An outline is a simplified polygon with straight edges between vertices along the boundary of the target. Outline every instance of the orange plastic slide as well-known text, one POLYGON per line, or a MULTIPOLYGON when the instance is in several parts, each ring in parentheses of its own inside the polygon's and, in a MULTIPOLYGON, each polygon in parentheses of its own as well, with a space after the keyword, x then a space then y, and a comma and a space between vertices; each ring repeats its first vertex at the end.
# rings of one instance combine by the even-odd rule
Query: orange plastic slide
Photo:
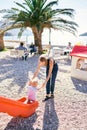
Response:
POLYGON ((8 99, 10 98, 2 97, 0 95, 0 112, 8 113, 10 115, 15 117, 19 116, 23 117, 27 117, 30 116, 35 113, 35 111, 37 108, 39 103, 37 102, 39 101, 36 101, 30 104, 25 104, 24 101, 26 101, 26 97, 24 97, 18 100, 8 99))

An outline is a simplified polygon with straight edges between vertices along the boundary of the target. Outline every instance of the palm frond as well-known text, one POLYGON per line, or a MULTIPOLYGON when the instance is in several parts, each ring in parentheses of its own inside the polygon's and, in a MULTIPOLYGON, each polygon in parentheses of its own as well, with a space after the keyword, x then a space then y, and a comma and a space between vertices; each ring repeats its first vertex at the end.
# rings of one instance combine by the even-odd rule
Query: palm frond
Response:
POLYGON ((51 1, 45 0, 24 0, 24 3, 21 4, 17 2, 14 3, 20 7, 21 8, 11 8, 11 10, 9 10, 8 9, 7 14, 5 14, 3 18, 8 19, 8 20, 13 22, 13 26, 15 27, 14 25, 20 24, 23 26, 21 27, 27 28, 25 27, 30 27, 32 28, 33 26, 37 28, 38 30, 39 31, 44 29, 42 28, 48 27, 46 28, 50 28, 50 27, 55 29, 56 27, 56 29, 60 27, 60 29, 67 30, 65 31, 69 30, 69 33, 71 28, 71 32, 76 31, 78 25, 73 21, 69 20, 72 19, 74 17, 75 11, 74 9, 68 8, 68 9, 66 8, 62 9, 58 8, 58 0, 49 0, 51 1), (56 8, 55 9, 53 8, 56 4, 56 8))
POLYGON ((24 26, 23 28, 20 28, 20 30, 18 34, 18 38, 19 38, 23 35, 22 34, 25 30, 24 26))

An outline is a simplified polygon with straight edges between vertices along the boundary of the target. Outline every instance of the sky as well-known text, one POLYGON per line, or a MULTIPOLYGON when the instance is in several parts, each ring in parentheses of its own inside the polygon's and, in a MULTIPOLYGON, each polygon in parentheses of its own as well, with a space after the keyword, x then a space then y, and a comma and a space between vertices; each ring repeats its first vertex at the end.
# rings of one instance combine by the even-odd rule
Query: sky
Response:
MULTIPOLYGON (((76 13, 75 14, 75 19, 74 17, 75 22, 79 25, 78 30, 78 35, 83 33, 86 32, 87 32, 87 0, 59 0, 59 5, 58 3, 59 8, 70 8, 74 9, 76 13)), ((22 3, 24 1, 22 0, 4 0, 0 1, 0 10, 3 9, 11 9, 9 8, 17 6, 18 7, 14 2, 15 1, 22 3)), ((0 13, 0 20, 2 16, 0 13)))

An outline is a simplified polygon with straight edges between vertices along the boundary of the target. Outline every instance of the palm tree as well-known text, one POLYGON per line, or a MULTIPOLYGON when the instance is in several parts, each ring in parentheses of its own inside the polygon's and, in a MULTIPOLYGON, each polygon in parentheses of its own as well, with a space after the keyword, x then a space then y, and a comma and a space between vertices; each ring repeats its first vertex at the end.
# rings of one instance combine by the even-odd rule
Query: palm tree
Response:
POLYGON ((30 27, 34 36, 34 41, 36 46, 38 46, 39 52, 40 54, 42 51, 42 33, 44 29, 44 28, 53 29, 51 28, 66 31, 71 32, 69 33, 75 34, 76 30, 77 25, 78 26, 75 22, 70 20, 70 18, 73 18, 74 14, 74 10, 72 9, 58 9, 58 0, 50 0, 52 1, 44 0, 24 0, 24 3, 21 4, 17 2, 14 2, 21 8, 12 8, 5 13, 7 13, 3 18, 7 19, 7 20, 11 21, 12 25, 11 25, 10 29, 13 28, 19 27, 20 29, 19 36, 21 36, 23 31, 28 27, 30 27), (56 8, 53 7, 56 5, 56 8), (68 17, 65 17, 66 16, 68 17))
POLYGON ((12 24, 14 23, 7 20, 4 21, 0 21, 0 26, 1 24, 0 29, 0 50, 1 52, 4 48, 4 39, 3 41, 4 34, 6 31, 16 28, 22 27, 22 24, 12 24))

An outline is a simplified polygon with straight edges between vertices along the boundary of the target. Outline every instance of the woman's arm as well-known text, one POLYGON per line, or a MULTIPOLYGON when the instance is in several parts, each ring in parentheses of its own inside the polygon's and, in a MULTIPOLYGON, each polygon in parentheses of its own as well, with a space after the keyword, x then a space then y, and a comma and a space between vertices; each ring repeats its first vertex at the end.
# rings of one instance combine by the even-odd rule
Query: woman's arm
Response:
POLYGON ((49 70, 48 75, 45 81, 42 86, 43 88, 45 86, 51 76, 52 70, 53 70, 54 60, 52 59, 50 59, 49 64, 49 70))
POLYGON ((32 79, 35 79, 33 78, 37 77, 38 74, 40 70, 41 65, 40 67, 40 63, 39 62, 36 70, 37 71, 35 71, 32 79))
POLYGON ((51 77, 52 69, 53 71, 54 60, 52 59, 50 59, 49 64, 49 70, 48 75, 45 81, 47 83, 50 77, 51 77))

